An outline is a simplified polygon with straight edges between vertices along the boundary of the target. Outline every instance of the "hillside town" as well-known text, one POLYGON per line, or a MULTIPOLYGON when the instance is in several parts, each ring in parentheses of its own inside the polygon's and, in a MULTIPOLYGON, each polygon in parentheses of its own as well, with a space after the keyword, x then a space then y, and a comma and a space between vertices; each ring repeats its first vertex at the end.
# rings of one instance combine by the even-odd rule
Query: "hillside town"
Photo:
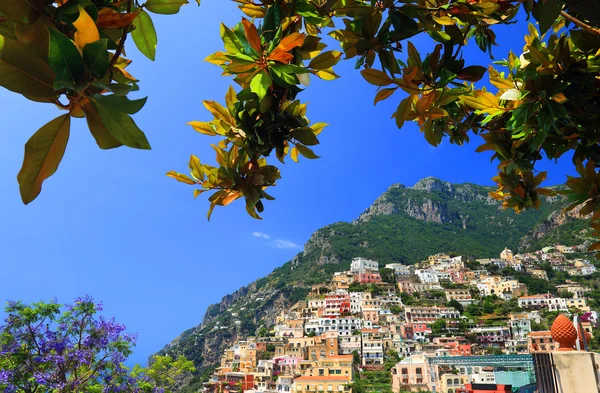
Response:
POLYGON ((203 388, 208 393, 235 392, 306 393, 329 392, 360 393, 369 391, 468 393, 479 392, 476 386, 488 386, 492 392, 512 391, 533 392, 534 373, 532 355, 555 351, 559 347, 549 330, 552 322, 560 313, 570 317, 577 316, 586 333, 586 345, 592 345, 599 316, 587 294, 593 290, 580 280, 594 273, 597 269, 580 247, 555 246, 522 255, 505 248, 497 258, 476 259, 439 253, 413 265, 395 263, 382 266, 376 261, 359 257, 352 259, 349 270, 334 273, 329 282, 313 286, 308 296, 280 314, 273 326, 262 326, 254 336, 238 340, 222 354, 220 365, 203 388))

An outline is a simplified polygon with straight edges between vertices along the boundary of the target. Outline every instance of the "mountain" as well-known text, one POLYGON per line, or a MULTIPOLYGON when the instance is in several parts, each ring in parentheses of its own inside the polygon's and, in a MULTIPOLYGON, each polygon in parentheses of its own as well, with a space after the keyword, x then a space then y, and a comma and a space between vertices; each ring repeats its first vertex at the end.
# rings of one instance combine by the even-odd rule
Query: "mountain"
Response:
POLYGON ((547 197, 540 210, 529 210, 517 215, 513 210, 503 210, 499 202, 492 199, 488 194, 493 188, 472 184, 453 184, 430 177, 421 180, 411 187, 398 184, 393 185, 353 222, 339 222, 323 227, 315 232, 298 255, 268 275, 224 297, 220 303, 209 306, 201 325, 187 330, 161 350, 160 354, 183 355, 194 361, 199 371, 192 380, 184 381, 181 392, 191 392, 200 386, 203 377, 218 364, 222 351, 239 338, 254 334, 259 327, 273 325, 278 314, 287 307, 306 296, 312 284, 325 282, 333 272, 348 269, 353 257, 363 257, 378 260, 380 264, 394 263, 413 264, 439 252, 479 257, 497 257, 505 247, 520 251, 539 248, 559 242, 569 245, 580 244, 586 240, 587 222, 561 213, 566 201, 557 197, 547 197))

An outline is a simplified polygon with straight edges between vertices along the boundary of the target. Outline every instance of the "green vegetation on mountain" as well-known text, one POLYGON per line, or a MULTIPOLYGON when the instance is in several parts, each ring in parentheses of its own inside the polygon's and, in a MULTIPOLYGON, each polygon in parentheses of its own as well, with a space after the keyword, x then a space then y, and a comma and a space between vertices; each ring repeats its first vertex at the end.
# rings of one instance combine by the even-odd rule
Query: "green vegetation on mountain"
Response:
MULTIPOLYGON (((273 326, 277 315, 284 309, 305 298, 312 285, 324 283, 335 272, 348 269, 353 257, 364 257, 377 260, 382 267, 388 263, 413 264, 439 252, 483 258, 496 257, 506 247, 522 252, 532 245, 552 243, 546 235, 567 245, 581 244, 583 238, 570 234, 570 230, 586 226, 582 220, 560 215, 565 201, 549 197, 539 210, 527 210, 517 215, 513 210, 503 210, 498 202, 487 196, 493 188, 469 184, 456 185, 427 177, 412 187, 395 185, 382 195, 356 221, 334 223, 316 231, 307 243, 303 252, 268 275, 224 298, 221 303, 210 306, 201 325, 185 332, 160 352, 172 355, 182 354, 194 361, 199 373, 187 386, 201 387, 202 375, 215 366, 223 349, 238 338, 244 337, 273 326)), ((556 291, 547 285, 532 278, 531 283, 535 292, 556 291)))

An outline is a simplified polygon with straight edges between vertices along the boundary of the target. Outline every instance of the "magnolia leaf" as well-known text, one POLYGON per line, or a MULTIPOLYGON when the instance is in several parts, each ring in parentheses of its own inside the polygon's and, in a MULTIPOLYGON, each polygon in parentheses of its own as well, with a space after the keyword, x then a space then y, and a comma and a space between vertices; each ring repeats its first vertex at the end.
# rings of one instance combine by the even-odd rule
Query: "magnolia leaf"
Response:
POLYGON ((377 93, 374 100, 374 105, 375 105, 379 102, 388 98, 398 89, 396 88, 386 88, 377 92, 377 93))
POLYGON ((412 104, 414 100, 414 96, 411 95, 403 99, 400 103, 395 114, 395 118, 397 127, 401 129, 412 109, 412 104))
POLYGON ((264 18, 265 16, 265 8, 258 5, 247 3, 249 4, 244 4, 238 7, 245 13, 245 14, 252 18, 264 18))
POLYGON ((564 0, 547 0, 543 1, 539 1, 535 4, 533 8, 532 13, 534 17, 539 23, 540 34, 544 35, 543 34, 549 29, 559 16, 561 11, 564 4, 564 0))
POLYGON ((34 23, 42 15, 46 1, 44 0, 0 0, 0 11, 7 20, 17 23, 25 25, 34 23))
POLYGON ((115 109, 104 107, 101 101, 91 100, 92 103, 100 115, 102 122, 106 128, 111 134, 116 139, 124 145, 134 148, 150 150, 150 146, 145 135, 138 127, 132 118, 126 113, 114 110, 115 109))
POLYGON ((295 162, 299 162, 298 157, 299 151, 297 147, 298 146, 294 146, 290 151, 290 155, 291 159, 295 162))
POLYGON ((302 127, 294 130, 292 130, 291 134, 293 138, 294 138, 300 142, 305 145, 315 145, 320 144, 314 132, 310 128, 306 127, 302 127))
POLYGON ((319 135, 328 124, 327 123, 319 122, 321 123, 316 123, 310 126, 310 127, 313 131, 315 135, 319 135))
POLYGON ((101 40, 88 44, 83 49, 83 58, 85 65, 89 71, 94 77, 99 79, 104 77, 108 71, 109 63, 109 54, 107 50, 107 45, 108 39, 101 39, 101 40))
POLYGON ((477 82, 477 81, 481 80, 486 71, 486 68, 482 66, 470 66, 462 69, 456 76, 457 79, 473 82, 477 82))
POLYGON ((300 154, 309 159, 314 159, 321 158, 318 156, 309 148, 300 144, 297 144, 296 147, 298 150, 300 154))
POLYGON ((385 86, 390 85, 393 81, 387 74, 381 71, 373 69, 366 69, 361 71, 362 76, 371 84, 378 86, 385 86))
POLYGON ((20 187, 20 191, 23 202, 27 204, 35 199, 41 191, 43 181, 55 173, 63 157, 69 137, 70 131, 70 114, 65 114, 51 121, 38 130, 29 140, 25 146, 25 154, 22 167, 17 177, 20 187))
POLYGON ((242 19, 242 23, 244 27, 244 33, 247 40, 250 45, 258 55, 262 52, 262 45, 260 37, 257 29, 255 25, 251 22, 244 18, 242 19))
POLYGON ((176 171, 170 171, 166 173, 167 176, 175 179, 180 182, 191 185, 193 185, 197 184, 197 182, 187 176, 187 175, 175 172, 176 171))
MULTIPOLYGON (((35 23, 26 25, 16 24, 13 30, 14 30, 15 38, 20 42, 27 45, 30 50, 36 54, 46 63, 48 59, 48 50, 49 40, 48 27, 53 26, 53 22, 46 17, 39 17, 35 23)), ((0 24, 0 26, 5 24, 7 22, 0 24)))
POLYGON ((88 100, 82 105, 82 109, 85 114, 87 125, 98 146, 102 149, 113 149, 124 145, 116 139, 106 128, 103 123, 102 119, 97 111, 88 100))
POLYGON ((79 16, 77 20, 72 24, 77 30, 74 35, 74 42, 81 52, 87 44, 95 42, 99 40, 100 38, 98 30, 94 21, 87 13, 83 7, 79 6, 79 16))
POLYGON ((148 11, 159 14, 174 14, 178 13, 182 5, 188 4, 188 0, 149 0, 143 5, 148 11))
POLYGON ((318 70, 315 74, 320 78, 327 81, 335 80, 336 79, 340 77, 330 68, 330 69, 322 70, 318 70))
POLYGON ((202 102, 204 105, 211 113, 216 118, 223 120, 229 123, 231 121, 231 117, 228 111, 228 110, 218 103, 214 101, 210 101, 206 100, 202 102))
POLYGON ((130 100, 126 96, 114 94, 112 95, 106 95, 94 94, 90 96, 96 101, 100 103, 106 108, 112 110, 126 113, 130 114, 134 114, 140 111, 143 107, 147 101, 147 97, 140 99, 130 100))
POLYGON ((61 33, 53 28, 49 29, 50 38, 49 51, 49 64, 56 76, 53 86, 55 90, 66 88, 74 89, 77 84, 83 80, 85 69, 82 57, 76 46, 71 40, 61 33))
POLYGON ((222 23, 221 22, 220 29, 220 36, 223 41, 224 45, 226 51, 230 53, 239 53, 244 51, 244 48, 238 37, 236 36, 234 32, 222 23))
POLYGON ((137 48, 148 58, 153 61, 155 60, 157 41, 157 34, 151 18, 147 12, 143 11, 133 20, 132 24, 135 28, 131 33, 131 35, 137 48))
POLYGON ((205 176, 204 175, 204 171, 201 163, 198 157, 194 155, 191 155, 189 163, 189 166, 190 172, 192 176, 195 180, 199 181, 203 181, 205 176))
POLYGON ((287 36, 282 39, 279 44, 274 50, 273 52, 277 51, 281 51, 288 52, 297 47, 301 46, 304 42, 305 36, 307 35, 295 32, 287 36))
POLYGON ((264 98, 267 93, 269 88, 272 84, 272 81, 267 71, 262 71, 257 74, 252 80, 250 84, 250 88, 253 93, 257 94, 260 101, 264 98))
POLYGON ((187 123, 191 126, 198 132, 206 135, 213 136, 217 135, 210 123, 206 122, 194 121, 192 121, 187 123))
POLYGON ((54 91, 53 86, 54 74, 48 65, 37 56, 27 50, 25 45, 17 41, 0 35, 0 85, 11 91, 28 96, 38 98, 53 97, 57 95, 54 91))
POLYGON ((309 63, 308 68, 319 69, 317 70, 327 69, 332 67, 338 63, 341 57, 342 53, 338 51, 330 51, 322 53, 316 57, 309 63))
POLYGON ((107 29, 121 29, 126 27, 130 25, 135 18, 136 18, 140 11, 137 11, 129 13, 120 13, 116 12, 99 14, 97 19, 96 24, 98 28, 107 29))

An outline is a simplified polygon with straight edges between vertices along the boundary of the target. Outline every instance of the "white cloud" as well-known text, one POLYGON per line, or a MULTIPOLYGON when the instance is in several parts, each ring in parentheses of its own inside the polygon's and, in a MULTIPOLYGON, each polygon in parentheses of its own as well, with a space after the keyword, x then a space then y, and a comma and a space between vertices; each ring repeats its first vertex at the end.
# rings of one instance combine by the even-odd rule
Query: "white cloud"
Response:
POLYGON ((282 239, 276 239, 275 241, 271 242, 271 245, 276 248, 283 249, 300 249, 301 247, 297 244, 291 241, 282 239))
POLYGON ((253 232, 252 235, 256 237, 267 239, 268 239, 272 238, 267 234, 260 232, 253 232))
POLYGON ((289 240, 283 239, 274 239, 269 235, 265 233, 261 232, 252 232, 252 235, 255 237, 267 240, 269 240, 268 245, 274 248, 281 249, 301 249, 302 247, 294 242, 289 240))

